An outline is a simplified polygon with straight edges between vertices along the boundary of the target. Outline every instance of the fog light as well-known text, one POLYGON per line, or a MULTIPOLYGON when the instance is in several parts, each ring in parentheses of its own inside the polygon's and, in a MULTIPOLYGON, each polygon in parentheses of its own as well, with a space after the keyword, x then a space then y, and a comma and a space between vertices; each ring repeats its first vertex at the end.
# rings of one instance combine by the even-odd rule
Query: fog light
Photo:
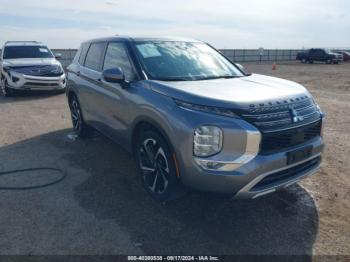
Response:
POLYGON ((20 79, 18 77, 12 76, 12 82, 14 83, 19 81, 20 79))
POLYGON ((224 163, 208 161, 204 161, 199 159, 195 161, 197 162, 197 163, 205 169, 210 170, 217 170, 224 166, 225 165, 224 163))
POLYGON ((222 131, 220 128, 213 126, 200 126, 195 130, 194 137, 194 147, 193 151, 195 156, 204 157, 206 157, 211 156, 220 152, 222 148, 222 131))

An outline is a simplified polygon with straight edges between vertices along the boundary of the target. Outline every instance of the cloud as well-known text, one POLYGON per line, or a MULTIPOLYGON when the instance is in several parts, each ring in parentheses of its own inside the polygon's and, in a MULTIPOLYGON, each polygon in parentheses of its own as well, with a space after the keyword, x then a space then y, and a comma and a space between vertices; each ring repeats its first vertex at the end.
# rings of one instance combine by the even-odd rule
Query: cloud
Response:
POLYGON ((3 0, 1 5, 0 24, 0 43, 6 40, 26 36, 33 40, 34 36, 54 47, 77 47, 80 42, 86 39, 109 34, 173 35, 197 38, 209 42, 219 48, 255 48, 261 46, 268 48, 299 48, 303 46, 343 46, 350 45, 350 36, 345 34, 350 26, 350 18, 349 13, 343 10, 350 10, 350 2, 343 0, 335 0, 331 2, 326 0, 312 0, 308 1, 298 0, 290 1, 268 0, 261 1, 257 0, 236 1, 232 0, 180 0, 174 1, 164 0, 132 1, 126 0, 74 0, 47 1, 35 0, 3 0), (16 28, 17 33, 7 30, 11 26, 16 28), (59 31, 60 35, 53 35, 59 31))

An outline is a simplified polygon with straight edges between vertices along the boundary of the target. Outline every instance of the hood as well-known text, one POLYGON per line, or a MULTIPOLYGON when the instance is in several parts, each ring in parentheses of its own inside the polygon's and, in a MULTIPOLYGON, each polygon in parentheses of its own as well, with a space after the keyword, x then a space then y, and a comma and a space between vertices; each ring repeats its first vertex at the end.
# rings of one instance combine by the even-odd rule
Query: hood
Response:
POLYGON ((22 59, 7 59, 3 60, 3 66, 16 67, 30 66, 43 65, 60 65, 60 62, 58 61, 54 58, 23 58, 25 59, 20 58, 22 59))
POLYGON ((222 79, 199 81, 184 81, 179 82, 175 81, 169 82, 149 80, 154 83, 150 85, 153 90, 178 99, 195 103, 204 103, 207 105, 219 105, 223 106, 226 104, 231 106, 244 104, 265 103, 274 102, 280 100, 295 98, 303 96, 311 96, 303 86, 294 82, 278 78, 256 74, 252 74, 251 76, 229 79, 222 79))

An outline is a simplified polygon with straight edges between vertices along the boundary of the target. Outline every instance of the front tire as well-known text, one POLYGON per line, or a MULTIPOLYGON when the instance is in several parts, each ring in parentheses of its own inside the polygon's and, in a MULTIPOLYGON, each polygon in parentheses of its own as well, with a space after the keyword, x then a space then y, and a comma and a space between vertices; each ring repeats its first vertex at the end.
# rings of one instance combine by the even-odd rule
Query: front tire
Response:
POLYGON ((134 149, 140 175, 145 189, 157 202, 164 202, 176 198, 181 190, 180 191, 181 186, 177 174, 176 164, 169 146, 164 138, 156 131, 150 128, 142 131, 136 144, 134 149))
POLYGON ((13 94, 12 90, 8 87, 7 80, 5 78, 1 78, 0 86, 1 92, 4 97, 11 97, 13 94))
POLYGON ((70 98, 69 103, 69 107, 70 107, 72 123, 74 132, 81 138, 85 138, 90 136, 92 132, 92 128, 85 123, 82 114, 81 108, 78 100, 76 96, 74 95, 70 98))

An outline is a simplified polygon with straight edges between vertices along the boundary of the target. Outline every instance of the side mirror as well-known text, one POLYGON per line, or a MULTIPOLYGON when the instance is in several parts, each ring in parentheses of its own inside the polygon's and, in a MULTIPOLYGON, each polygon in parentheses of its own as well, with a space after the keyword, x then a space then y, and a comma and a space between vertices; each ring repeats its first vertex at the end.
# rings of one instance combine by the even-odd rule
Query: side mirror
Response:
POLYGON ((244 68, 244 66, 238 63, 235 63, 235 64, 246 76, 253 75, 251 73, 244 68))
POLYGON ((102 74, 103 78, 106 82, 117 83, 121 83, 125 81, 125 77, 124 73, 122 69, 118 67, 119 68, 115 68, 104 70, 102 74))
POLYGON ((60 53, 55 53, 55 58, 57 59, 61 59, 62 58, 62 54, 60 53))

